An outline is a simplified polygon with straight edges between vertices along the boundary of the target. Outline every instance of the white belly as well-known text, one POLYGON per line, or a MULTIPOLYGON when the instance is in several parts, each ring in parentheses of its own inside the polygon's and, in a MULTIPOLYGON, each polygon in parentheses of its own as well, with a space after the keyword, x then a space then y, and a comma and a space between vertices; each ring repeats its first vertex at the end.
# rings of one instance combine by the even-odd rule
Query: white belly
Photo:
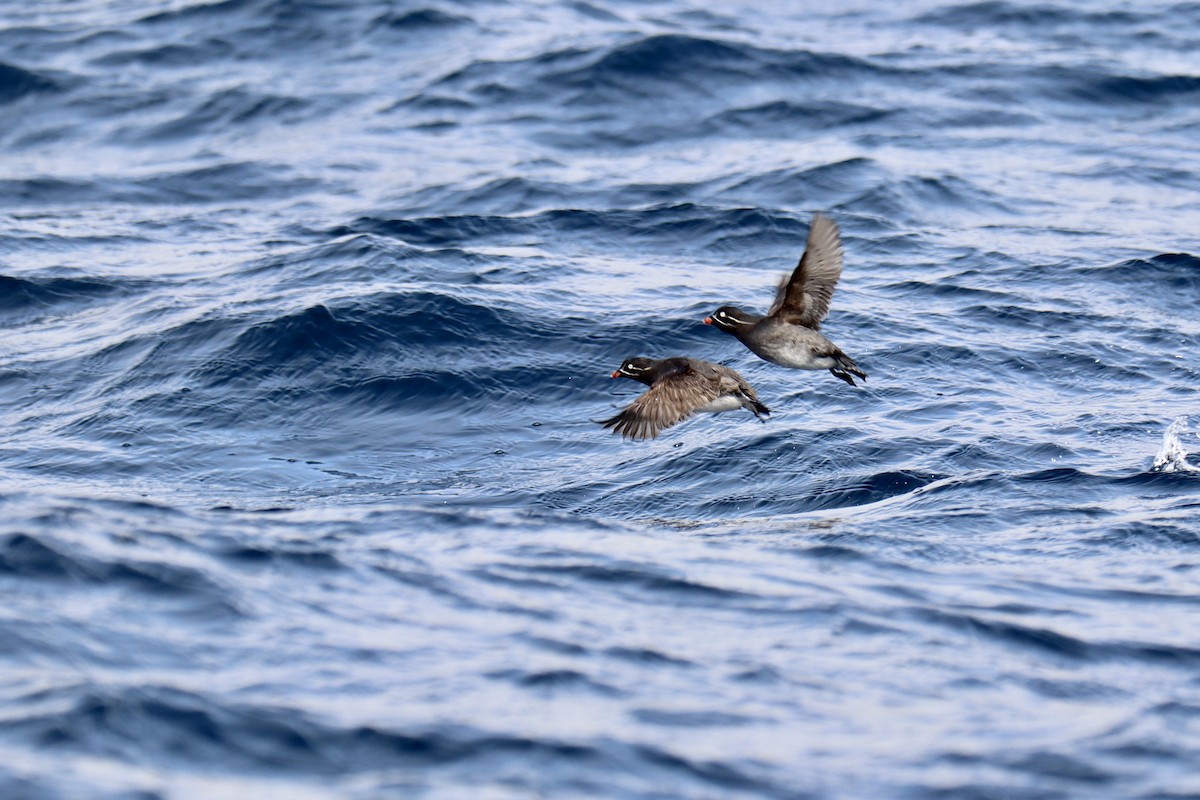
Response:
POLYGON ((763 348, 754 351, 765 359, 785 367, 797 369, 812 370, 821 370, 833 368, 836 362, 831 356, 816 356, 810 348, 805 346, 795 347, 763 348))
POLYGON ((837 365, 835 359, 828 355, 817 355, 836 351, 836 347, 820 332, 799 326, 769 319, 759 324, 764 328, 745 342, 749 348, 762 358, 788 368, 810 370, 829 369, 837 365))
POLYGON ((735 410, 742 407, 741 402, 733 395, 724 395, 697 409, 700 412, 718 413, 722 412, 735 410))

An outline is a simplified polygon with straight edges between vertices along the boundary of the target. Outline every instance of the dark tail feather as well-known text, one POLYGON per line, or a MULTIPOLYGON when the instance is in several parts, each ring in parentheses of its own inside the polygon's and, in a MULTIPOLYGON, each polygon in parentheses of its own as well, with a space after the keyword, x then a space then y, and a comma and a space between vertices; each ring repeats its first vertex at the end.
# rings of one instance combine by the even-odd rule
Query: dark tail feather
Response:
POLYGON ((857 376, 866 383, 867 378, 867 374, 859 368, 855 362, 844 354, 839 354, 835 357, 837 366, 830 369, 831 373, 836 377, 845 381, 852 386, 856 385, 851 375, 857 376))
POLYGON ((762 417, 770 415, 771 411, 755 397, 745 392, 738 392, 739 399, 743 407, 755 414, 756 418, 765 422, 762 417))
POLYGON ((830 371, 832 375, 846 382, 853 387, 857 385, 849 374, 836 368, 831 368, 830 371))

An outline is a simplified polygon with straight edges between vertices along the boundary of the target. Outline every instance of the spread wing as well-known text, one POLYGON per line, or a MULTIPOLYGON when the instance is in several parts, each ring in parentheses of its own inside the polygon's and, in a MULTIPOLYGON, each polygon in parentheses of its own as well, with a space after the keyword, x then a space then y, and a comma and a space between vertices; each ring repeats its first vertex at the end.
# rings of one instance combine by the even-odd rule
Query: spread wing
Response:
POLYGON ((793 273, 781 283, 768 315, 777 316, 786 322, 817 329, 827 314, 843 265, 843 253, 838 227, 830 218, 815 213, 812 221, 805 251, 793 273))
POLYGON ((720 382, 704 376, 689 368, 684 368, 659 380, 648 390, 617 415, 602 424, 627 439, 639 439, 656 438, 661 431, 686 419, 697 409, 706 405, 717 398, 722 392, 720 382))

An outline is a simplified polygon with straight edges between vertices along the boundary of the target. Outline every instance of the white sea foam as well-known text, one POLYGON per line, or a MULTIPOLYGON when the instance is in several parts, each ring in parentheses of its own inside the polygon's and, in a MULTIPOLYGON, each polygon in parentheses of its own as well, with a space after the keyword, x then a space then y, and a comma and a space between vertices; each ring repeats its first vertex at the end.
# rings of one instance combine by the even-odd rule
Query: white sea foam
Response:
POLYGON ((1152 471, 1168 473, 1177 472, 1200 472, 1200 468, 1187 461, 1188 453, 1181 438, 1190 431, 1188 416, 1180 416, 1174 420, 1164 433, 1162 445, 1153 460, 1152 471))

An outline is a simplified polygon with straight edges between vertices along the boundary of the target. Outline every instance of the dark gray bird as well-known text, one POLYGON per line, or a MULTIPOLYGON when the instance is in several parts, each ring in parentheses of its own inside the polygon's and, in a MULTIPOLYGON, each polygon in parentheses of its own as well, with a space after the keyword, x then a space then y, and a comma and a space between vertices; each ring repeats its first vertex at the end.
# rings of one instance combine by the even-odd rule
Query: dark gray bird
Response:
POLYGON ((836 377, 854 386, 853 374, 865 381, 868 375, 848 356, 819 331, 820 323, 826 317, 843 265, 843 253, 837 224, 821 214, 814 214, 805 251, 793 272, 781 282, 774 302, 765 317, 729 305, 723 306, 705 319, 705 323, 733 335, 760 358, 785 367, 800 369, 827 369, 836 377))
POLYGON ((753 388, 734 370, 717 364, 682 356, 658 360, 642 357, 628 358, 611 374, 611 378, 626 377, 651 387, 620 413, 601 424, 628 439, 656 438, 662 430, 680 422, 697 412, 719 412, 745 408, 760 419, 771 411, 759 401, 753 388))

